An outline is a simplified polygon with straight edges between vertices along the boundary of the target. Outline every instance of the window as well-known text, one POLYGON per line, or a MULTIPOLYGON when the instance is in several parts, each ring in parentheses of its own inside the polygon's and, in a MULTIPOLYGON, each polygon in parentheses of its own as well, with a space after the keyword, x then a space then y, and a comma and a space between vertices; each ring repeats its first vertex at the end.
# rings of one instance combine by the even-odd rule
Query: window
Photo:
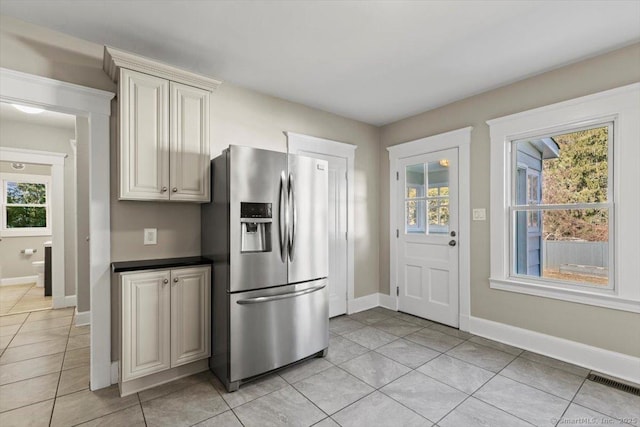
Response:
POLYGON ((28 236, 51 235, 49 197, 50 177, 46 176, 15 174, 2 174, 2 236, 28 236))
POLYGON ((640 265, 637 261, 640 223, 637 219, 640 203, 638 195, 640 146, 637 142, 640 138, 640 83, 488 121, 491 135, 490 206, 491 288, 635 312, 640 312, 640 265))
POLYGON ((609 259, 613 252, 613 243, 610 233, 609 218, 613 217, 613 204, 610 198, 610 170, 608 166, 611 161, 613 122, 577 130, 562 131, 552 134, 512 141, 513 189, 510 211, 512 237, 511 258, 512 276, 554 281, 557 285, 613 288, 613 270, 609 259))
POLYGON ((449 189, 448 160, 443 159, 436 162, 421 163, 407 166, 405 171, 406 189, 405 203, 406 207, 406 233, 445 234, 449 232, 449 189), (425 195, 425 186, 427 190, 425 195))

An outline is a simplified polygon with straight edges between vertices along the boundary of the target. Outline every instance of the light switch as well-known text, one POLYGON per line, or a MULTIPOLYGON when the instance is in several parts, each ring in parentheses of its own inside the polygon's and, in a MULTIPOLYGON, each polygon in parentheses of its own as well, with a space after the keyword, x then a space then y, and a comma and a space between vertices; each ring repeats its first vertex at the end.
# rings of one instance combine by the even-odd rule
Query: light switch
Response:
POLYGON ((144 245, 156 245, 157 243, 157 229, 155 228, 147 228, 145 229, 144 230, 144 245))
POLYGON ((486 209, 482 208, 474 208, 473 211, 473 220, 476 221, 485 221, 486 219, 486 209))

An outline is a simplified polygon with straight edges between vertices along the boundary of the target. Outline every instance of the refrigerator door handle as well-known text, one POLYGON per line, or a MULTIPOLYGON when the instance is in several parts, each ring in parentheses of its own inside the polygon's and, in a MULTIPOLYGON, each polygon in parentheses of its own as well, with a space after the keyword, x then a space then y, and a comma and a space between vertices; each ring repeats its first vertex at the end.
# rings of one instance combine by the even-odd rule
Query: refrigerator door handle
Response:
POLYGON ((291 210, 291 216, 289 236, 289 244, 288 248, 289 254, 289 258, 290 262, 294 262, 296 239, 296 235, 297 215, 295 199, 295 192, 294 179, 292 174, 290 172, 289 176, 288 197, 288 202, 290 206, 291 210))
POLYGON ((326 287, 326 283, 321 285, 315 286, 307 289, 293 292, 290 292, 263 297, 258 297, 240 300, 237 301, 237 304, 243 305, 250 304, 255 304, 262 303, 295 297, 315 292, 322 289, 326 287))
POLYGON ((280 253, 282 262, 286 264, 287 231, 288 229, 288 212, 286 199, 287 195, 285 194, 286 188, 286 178, 285 171, 282 171, 280 178, 279 212, 279 231, 280 253))

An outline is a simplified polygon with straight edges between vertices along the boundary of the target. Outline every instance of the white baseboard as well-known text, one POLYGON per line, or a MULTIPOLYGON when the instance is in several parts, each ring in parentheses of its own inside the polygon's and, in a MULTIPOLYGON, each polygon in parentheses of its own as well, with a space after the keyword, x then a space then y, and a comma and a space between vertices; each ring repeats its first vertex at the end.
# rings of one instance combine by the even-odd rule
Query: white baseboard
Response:
POLYGON ((352 314, 372 308, 379 306, 379 301, 378 292, 373 294, 367 295, 362 297, 356 298, 348 302, 347 313, 352 314))
POLYGON ((75 307, 76 305, 76 295, 69 295, 71 296, 55 297, 53 299, 53 308, 56 309, 64 308, 69 307, 75 307))
POLYGON ((387 294, 379 293, 379 305, 382 307, 395 311, 397 311, 397 298, 387 294))
POLYGON ((111 364, 111 369, 110 380, 112 385, 118 383, 119 377, 119 361, 113 361, 111 364))
POLYGON ((19 285, 24 284, 33 283, 37 282, 38 277, 37 275, 33 275, 31 276, 27 276, 8 278, 4 278, 0 279, 0 286, 4 286, 19 285))
POLYGON ((90 311, 78 312, 77 308, 76 306, 75 315, 75 326, 83 326, 90 325, 90 311))
POLYGON ((469 320, 469 331, 474 334, 501 342, 567 362, 588 368, 606 374, 638 384, 640 380, 640 358, 608 350, 561 338, 484 319, 471 316, 469 320))

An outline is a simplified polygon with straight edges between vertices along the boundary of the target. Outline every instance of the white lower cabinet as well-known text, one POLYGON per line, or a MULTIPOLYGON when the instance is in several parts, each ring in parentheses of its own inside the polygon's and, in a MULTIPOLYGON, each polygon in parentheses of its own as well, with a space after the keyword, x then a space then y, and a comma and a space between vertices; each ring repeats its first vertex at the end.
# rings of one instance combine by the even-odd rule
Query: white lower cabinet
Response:
POLYGON ((210 357, 210 290, 211 274, 209 266, 189 267, 169 270, 151 270, 140 272, 122 273, 120 279, 122 300, 121 383, 182 366, 206 358, 210 357))

